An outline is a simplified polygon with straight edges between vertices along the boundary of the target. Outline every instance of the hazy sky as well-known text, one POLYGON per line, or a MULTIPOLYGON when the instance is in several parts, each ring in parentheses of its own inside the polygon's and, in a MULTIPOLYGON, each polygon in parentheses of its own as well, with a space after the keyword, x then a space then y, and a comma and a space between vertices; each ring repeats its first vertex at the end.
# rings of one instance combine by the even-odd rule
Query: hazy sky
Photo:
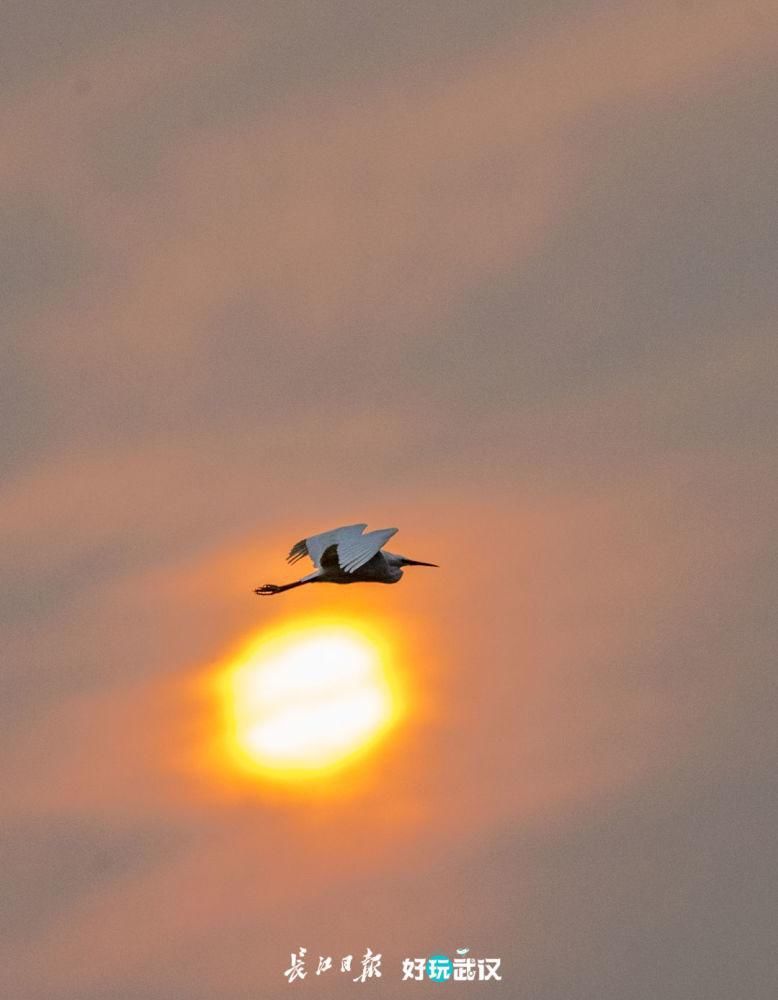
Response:
POLYGON ((0 12, 0 334, 2 670, 0 692, 0 994, 16 1000, 263 1000, 276 997, 413 996, 440 988, 401 982, 400 959, 463 948, 502 958, 503 984, 448 984, 451 993, 534 1000, 766 1000, 776 995, 776 811, 767 792, 775 772, 776 418, 778 4, 754 0, 651 2, 255 2, 9 2, 0 12), (417 709, 360 775, 351 798, 285 797, 192 764, 213 733, 215 714, 196 683, 254 632, 324 608, 381 621, 397 638, 417 709), (357 520, 401 527, 393 549, 442 564, 388 588, 309 588, 260 603, 252 587, 289 578, 282 555, 302 535, 357 520), (300 944, 315 956, 382 951, 384 979, 355 985, 336 974, 288 986, 282 974, 300 944))

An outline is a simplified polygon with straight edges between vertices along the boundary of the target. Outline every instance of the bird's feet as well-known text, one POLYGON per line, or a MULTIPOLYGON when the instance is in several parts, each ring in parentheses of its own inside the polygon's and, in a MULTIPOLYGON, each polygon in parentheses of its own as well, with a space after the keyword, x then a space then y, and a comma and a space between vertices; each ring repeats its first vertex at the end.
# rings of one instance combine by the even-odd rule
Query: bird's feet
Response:
POLYGON ((278 593, 282 589, 280 586, 271 584, 266 584, 254 590, 254 593, 261 596, 265 596, 278 593))

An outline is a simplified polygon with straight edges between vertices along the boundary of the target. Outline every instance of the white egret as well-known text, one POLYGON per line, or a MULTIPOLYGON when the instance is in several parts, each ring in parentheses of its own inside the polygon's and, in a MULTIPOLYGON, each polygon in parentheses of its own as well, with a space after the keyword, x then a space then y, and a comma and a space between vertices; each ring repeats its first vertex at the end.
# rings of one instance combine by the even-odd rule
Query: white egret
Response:
POLYGON ((334 529, 299 541, 292 548, 286 560, 290 565, 308 555, 315 566, 315 571, 298 580, 284 585, 267 584, 254 590, 257 595, 265 596, 279 593, 309 583, 324 582, 342 584, 358 582, 376 582, 390 584, 398 582, 402 576, 404 566, 437 566, 430 563, 410 559, 400 555, 381 551, 386 542, 397 532, 397 528, 380 529, 363 534, 366 524, 355 524, 334 529))

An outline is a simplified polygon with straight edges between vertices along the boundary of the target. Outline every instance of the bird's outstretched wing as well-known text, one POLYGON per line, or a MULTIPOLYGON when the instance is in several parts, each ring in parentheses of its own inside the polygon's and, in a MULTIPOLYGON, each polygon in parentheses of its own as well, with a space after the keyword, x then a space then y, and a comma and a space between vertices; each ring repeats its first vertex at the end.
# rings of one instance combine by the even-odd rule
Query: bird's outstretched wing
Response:
POLYGON ((355 524, 338 528, 301 540, 294 545, 287 556, 288 563, 292 564, 307 555, 309 556, 316 567, 320 568, 322 555, 327 548, 333 544, 339 547, 342 543, 351 539, 360 539, 367 524, 355 524))
POLYGON ((302 540, 294 545, 286 560, 291 564, 308 555, 317 568, 321 568, 324 553, 331 549, 334 553, 328 553, 328 561, 335 552, 340 568, 345 572, 353 573, 375 556, 392 536, 397 532, 397 528, 382 529, 363 534, 366 524, 355 524, 334 529, 302 540))
POLYGON ((366 534, 353 535, 338 541, 337 546, 338 561, 342 570, 348 573, 353 573, 366 563, 380 551, 386 543, 398 530, 397 527, 372 531, 366 534))

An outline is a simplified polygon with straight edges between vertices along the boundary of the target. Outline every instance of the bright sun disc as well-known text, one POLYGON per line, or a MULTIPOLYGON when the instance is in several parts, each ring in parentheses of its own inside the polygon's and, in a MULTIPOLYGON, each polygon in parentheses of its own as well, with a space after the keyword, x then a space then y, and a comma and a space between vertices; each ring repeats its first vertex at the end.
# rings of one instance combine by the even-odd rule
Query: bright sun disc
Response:
POLYGON ((292 629, 272 638, 255 641, 237 658, 223 676, 221 686, 228 717, 230 749, 243 768, 275 779, 301 779, 339 767, 374 744, 398 716, 398 700, 381 645, 352 626, 316 626, 292 629))

